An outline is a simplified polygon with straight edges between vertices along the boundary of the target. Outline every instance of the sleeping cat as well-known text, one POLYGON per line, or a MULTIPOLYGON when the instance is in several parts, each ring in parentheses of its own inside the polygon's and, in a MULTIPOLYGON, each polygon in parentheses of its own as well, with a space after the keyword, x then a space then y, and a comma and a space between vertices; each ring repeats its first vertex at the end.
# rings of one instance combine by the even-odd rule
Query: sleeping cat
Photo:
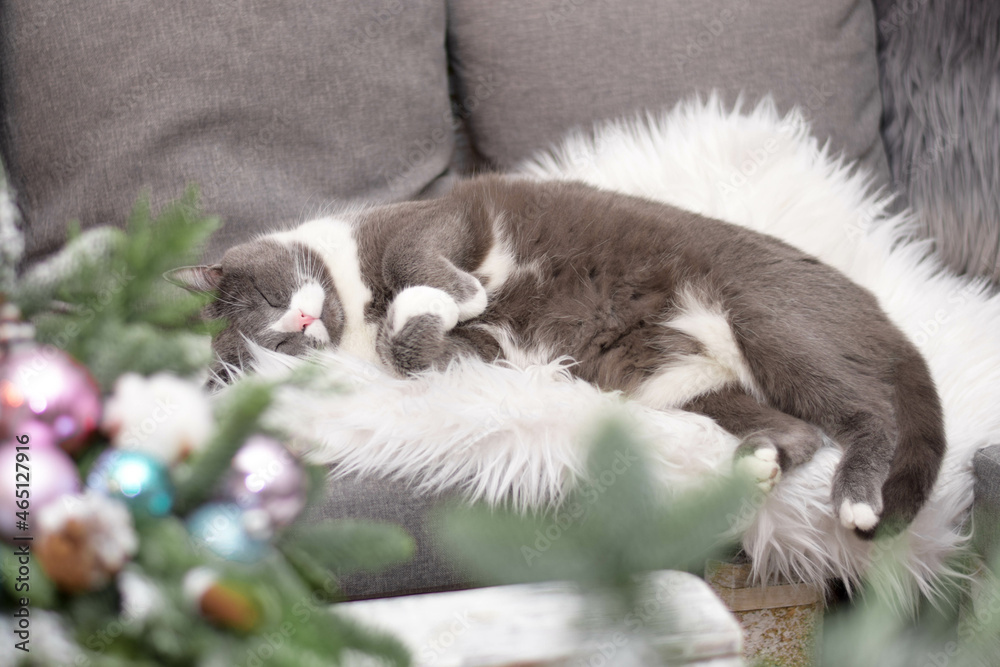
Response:
POLYGON ((443 367, 457 355, 477 355, 490 361, 526 351, 549 358, 566 354, 576 360, 571 372, 605 390, 620 390, 652 408, 681 408, 707 415, 742 440, 736 459, 769 489, 782 472, 808 461, 828 433, 846 450, 833 481, 832 503, 843 525, 869 538, 880 524, 897 529, 912 520, 931 492, 945 449, 941 406, 924 360, 868 293, 831 267, 774 238, 662 204, 575 184, 486 176, 463 182, 441 199, 380 206, 314 221, 230 249, 218 265, 178 269, 173 278, 194 290, 219 292, 206 314, 229 322, 213 342, 223 373, 250 360, 248 340, 278 352, 301 356, 312 348, 334 346, 382 364, 402 375, 443 367))

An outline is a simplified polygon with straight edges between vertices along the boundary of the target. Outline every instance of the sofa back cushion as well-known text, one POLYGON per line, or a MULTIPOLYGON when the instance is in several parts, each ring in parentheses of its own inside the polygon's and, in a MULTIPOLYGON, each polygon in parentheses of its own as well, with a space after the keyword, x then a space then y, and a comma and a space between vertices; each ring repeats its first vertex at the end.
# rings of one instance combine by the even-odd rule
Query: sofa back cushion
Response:
POLYGON ((873 9, 870 0, 825 0, 819 3, 796 0, 735 0, 726 3, 695 0, 537 0, 530 3, 490 0, 449 0, 449 50, 459 87, 457 94, 476 150, 496 167, 507 168, 576 127, 588 128, 596 121, 647 110, 655 112, 693 94, 719 90, 730 105, 741 92, 749 103, 771 92, 782 110, 799 105, 812 122, 813 132, 851 159, 859 159, 885 183, 888 173, 879 131, 881 107, 878 79, 873 9))
POLYGON ((179 196, 191 181, 201 187, 205 209, 222 217, 226 227, 212 240, 209 256, 276 224, 317 214, 335 198, 398 200, 416 196, 448 168, 453 142, 447 79, 444 0, 331 0, 297 3, 184 0, 142 0, 69 3, 40 0, 0 3, 0 100, 6 122, 4 153, 28 226, 28 256, 36 258, 59 247, 70 219, 79 219, 84 228, 103 223, 122 224, 143 187, 149 190, 154 206, 179 196))

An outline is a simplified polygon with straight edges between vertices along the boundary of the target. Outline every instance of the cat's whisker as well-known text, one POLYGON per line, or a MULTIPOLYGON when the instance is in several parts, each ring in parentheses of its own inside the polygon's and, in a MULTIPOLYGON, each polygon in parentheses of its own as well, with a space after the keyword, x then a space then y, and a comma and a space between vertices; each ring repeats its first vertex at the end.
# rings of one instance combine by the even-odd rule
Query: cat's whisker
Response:
POLYGON ((217 302, 222 303, 233 306, 239 308, 244 308, 249 307, 247 303, 243 301, 236 301, 228 300, 220 296, 219 295, 216 299, 217 302))

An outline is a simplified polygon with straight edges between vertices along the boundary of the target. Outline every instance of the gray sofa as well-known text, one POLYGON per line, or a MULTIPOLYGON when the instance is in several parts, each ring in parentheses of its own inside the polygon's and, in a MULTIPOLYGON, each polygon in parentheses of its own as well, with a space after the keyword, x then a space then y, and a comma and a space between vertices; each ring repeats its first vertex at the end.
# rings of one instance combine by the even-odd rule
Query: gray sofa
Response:
POLYGON ((976 477, 975 488, 975 505, 973 515, 974 537, 975 548, 991 563, 995 563, 1000 556, 1000 444, 981 449, 976 455, 973 462, 976 477))
MULTIPOLYGON (((87 3, 0 1, 0 154, 8 169, 27 228, 28 263, 59 248, 69 219, 79 219, 83 227, 122 223, 141 189, 150 192, 154 206, 178 196, 189 181, 201 186, 203 206, 226 222, 205 253, 215 258, 229 246, 277 224, 311 218, 335 200, 396 200, 434 196, 470 170, 505 169, 574 128, 638 111, 661 109, 695 93, 718 89, 729 102, 773 94, 781 110, 799 105, 832 148, 869 169, 875 186, 900 188, 902 202, 926 202, 909 187, 939 169, 935 162, 915 180, 912 172, 914 123, 905 124, 915 103, 905 95, 909 50, 898 44, 908 30, 946 0, 872 4, 870 0, 532 0, 392 0, 303 2, 103 0, 87 3)), ((347 578, 342 584, 350 597, 380 596, 463 586, 463 579, 436 546, 424 517, 439 500, 378 480, 347 480, 334 483, 316 516, 350 516, 400 522, 418 538, 416 559, 386 572, 347 578)), ((996 279, 995 257, 964 258, 959 250, 969 232, 959 218, 951 230, 928 226, 957 268, 996 279)), ((977 470, 996 511, 1000 474, 996 456, 977 457, 977 470)), ((997 227, 997 210, 987 204, 981 228, 997 227)), ((938 128, 926 124, 923 136, 929 142, 938 128)))

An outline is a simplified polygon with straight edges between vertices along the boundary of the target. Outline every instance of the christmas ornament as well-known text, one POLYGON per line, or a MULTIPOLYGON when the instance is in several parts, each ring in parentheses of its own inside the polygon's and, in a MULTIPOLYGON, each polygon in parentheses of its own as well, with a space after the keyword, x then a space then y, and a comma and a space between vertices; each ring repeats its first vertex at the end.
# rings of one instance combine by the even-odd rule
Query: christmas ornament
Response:
POLYGON ((276 530, 291 524, 305 506, 307 477, 301 464, 275 439, 262 435, 256 435, 249 438, 233 458, 230 471, 224 483, 224 496, 238 504, 247 514, 246 525, 260 537, 270 537, 276 530))
POLYGON ((75 593, 95 590, 105 585, 138 550, 138 538, 134 530, 131 516, 122 502, 93 493, 64 497, 63 501, 50 504, 39 513, 40 535, 35 544, 35 553, 47 576, 63 591, 75 593))
POLYGON ((120 572, 117 578, 117 584, 123 614, 133 622, 142 623, 156 614, 166 604, 163 595, 153 580, 143 574, 141 568, 130 566, 120 572))
POLYGON ((100 391, 87 370, 62 351, 54 347, 30 345, 26 347, 14 347, 0 362, 0 437, 7 439, 19 435, 23 424, 32 420, 42 422, 50 426, 58 444, 68 452, 75 453, 97 426, 101 413, 100 391))
POLYGON ((170 465, 186 458, 190 453, 200 450, 207 442, 213 430, 213 415, 208 397, 198 385, 167 373, 162 373, 146 378, 134 373, 122 375, 116 382, 113 394, 106 403, 102 427, 117 448, 143 452, 151 455, 170 465))
POLYGON ((47 424, 41 421, 32 419, 20 424, 17 436, 14 436, 22 442, 26 440, 28 444, 32 447, 58 448, 57 439, 51 427, 47 424))
POLYGON ((174 498, 174 490, 166 468, 160 461, 145 453, 117 450, 110 450, 103 453, 95 462, 87 478, 86 484, 88 488, 112 497, 120 498, 136 513, 151 516, 163 516, 169 513, 172 507, 174 498))
POLYGON ((37 534, 37 516, 39 511, 62 496, 80 491, 80 480, 75 463, 66 453, 52 444, 52 435, 46 435, 45 425, 35 425, 25 431, 32 434, 26 439, 22 436, 23 445, 17 440, 11 440, 0 445, 0 532, 7 538, 18 536, 33 536, 37 534), (25 483, 29 486, 18 486, 25 483))
POLYGON ((259 605, 248 595, 232 584, 221 581, 213 571, 207 568, 195 568, 186 574, 182 586, 185 597, 202 616, 220 626, 245 632, 252 632, 259 624, 261 613, 259 605))
POLYGON ((259 536, 259 526, 252 525, 254 515, 250 516, 251 526, 244 521, 248 518, 238 504, 213 502, 203 505, 191 514, 187 520, 188 531, 196 541, 217 555, 228 560, 251 563, 260 559, 266 551, 267 541, 259 536))

